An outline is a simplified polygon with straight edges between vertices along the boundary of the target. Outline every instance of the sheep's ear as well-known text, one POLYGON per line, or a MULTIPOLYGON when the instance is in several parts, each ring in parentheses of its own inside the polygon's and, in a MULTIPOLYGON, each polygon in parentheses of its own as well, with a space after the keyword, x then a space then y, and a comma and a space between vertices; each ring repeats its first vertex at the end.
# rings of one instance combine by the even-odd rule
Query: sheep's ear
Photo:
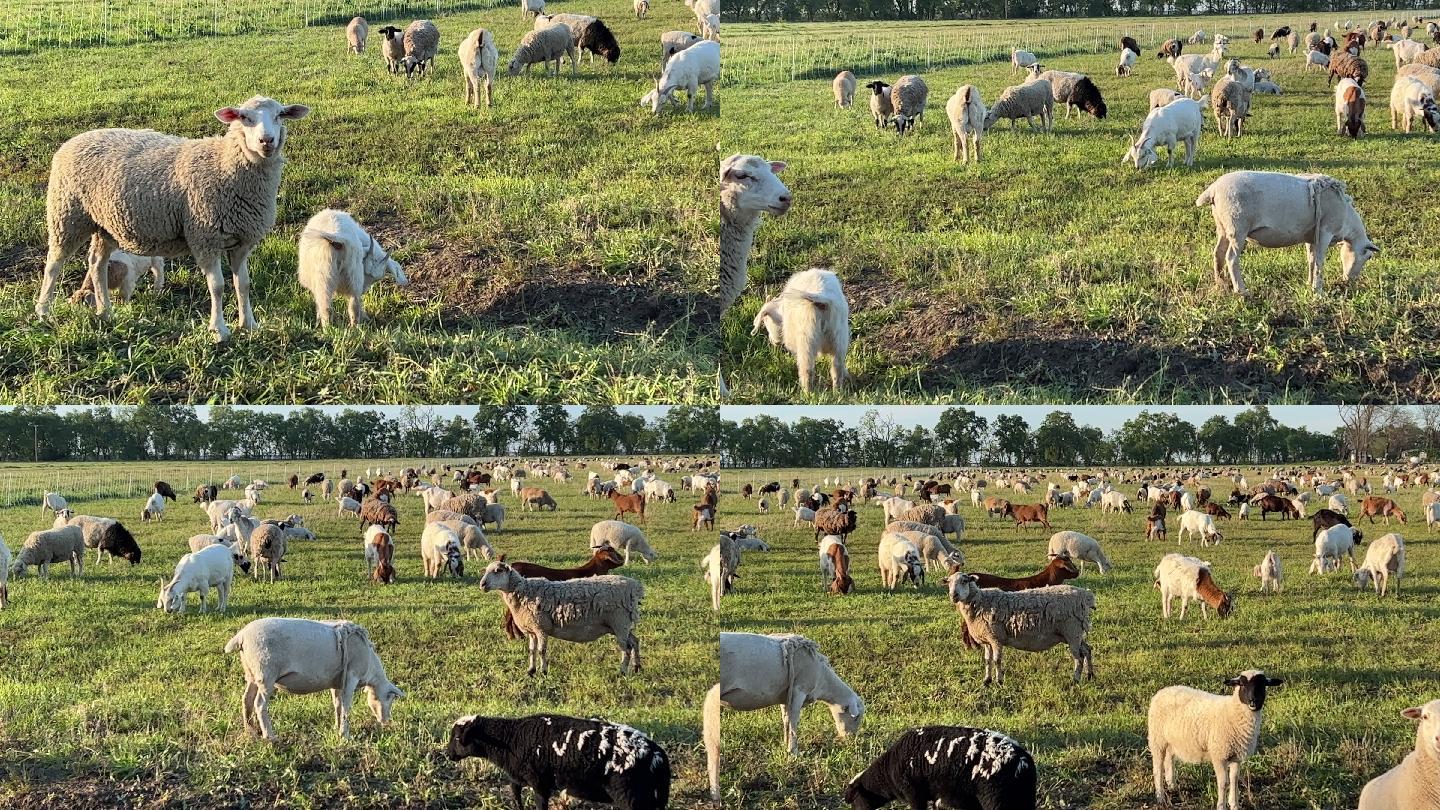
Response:
POLYGON ((292 104, 284 106, 279 114, 279 118, 283 119, 296 120, 304 118, 308 116, 311 108, 306 105, 296 104, 292 104))
POLYGON ((788 164, 782 161, 771 161, 769 164, 772 171, 777 173, 786 168, 788 164))
POLYGON ((245 118, 244 113, 233 107, 226 107, 215 111, 215 117, 220 121, 226 123, 231 123, 245 118))
POLYGON ((1423 712, 1423 707, 1408 707, 1400 711, 1401 716, 1413 720, 1417 720, 1421 719, 1423 712))
POLYGON ((1280 678, 1271 678, 1267 677, 1265 682, 1267 687, 1276 687, 1281 685, 1284 683, 1284 679, 1280 678))
POLYGON ((1226 685, 1233 687, 1240 685, 1242 679, 1238 678, 1229 678, 1222 682, 1226 685))
POLYGON ((328 239, 326 240, 335 250, 343 250, 345 247, 345 243, 340 241, 332 240, 328 239))

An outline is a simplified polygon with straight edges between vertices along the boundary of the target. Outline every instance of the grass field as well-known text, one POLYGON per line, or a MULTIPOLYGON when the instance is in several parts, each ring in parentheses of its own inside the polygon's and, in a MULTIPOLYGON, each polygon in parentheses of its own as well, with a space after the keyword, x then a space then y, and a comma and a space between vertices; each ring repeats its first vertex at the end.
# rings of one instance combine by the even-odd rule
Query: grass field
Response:
MULTIPOLYGON (((845 483, 895 470, 731 470, 724 481, 727 516, 747 512, 773 551, 745 554, 735 591, 722 604, 722 631, 799 632, 817 641, 839 673, 865 700, 867 712, 859 735, 840 742, 824 705, 806 709, 798 756, 784 753, 778 710, 725 714, 723 779, 728 797, 746 796, 746 808, 840 808, 845 784, 908 727, 925 724, 979 725, 1009 733, 1029 749, 1039 763, 1041 807, 1116 810, 1154 805, 1144 718, 1150 696, 1163 685, 1184 684, 1219 693, 1224 679, 1252 666, 1287 681, 1267 701, 1259 751, 1243 770, 1242 805, 1268 810, 1354 808, 1362 784, 1395 764, 1414 744, 1414 726, 1397 712, 1436 697, 1432 639, 1440 627, 1440 556, 1419 515, 1419 488, 1394 496, 1411 517, 1410 526, 1391 526, 1407 539, 1407 573, 1397 600, 1355 591, 1346 574, 1306 575, 1313 549, 1309 521, 1218 521, 1225 540, 1216 548, 1145 541, 1143 505, 1130 515, 1102 515, 1097 510, 1053 510, 1054 530, 1074 529, 1098 538, 1116 569, 1103 577, 1091 565, 1075 583, 1097 594, 1092 633, 1096 680, 1072 687, 1068 652, 1006 652, 1004 686, 983 688, 980 652, 963 649, 957 616, 937 575, 929 577, 923 590, 880 591, 874 555, 884 516, 876 506, 864 505, 849 544, 857 592, 844 598, 828 595, 820 583, 813 531, 795 528, 790 514, 753 515, 754 505, 735 494, 742 484, 800 479, 809 487, 838 474, 845 483), (1186 619, 1162 620, 1151 571, 1164 554, 1176 550, 1210 560, 1217 582, 1235 597, 1231 618, 1202 620, 1194 604, 1186 619), (1286 579, 1283 594, 1262 596, 1250 569, 1273 547, 1281 558, 1286 579)), ((963 551, 967 568, 1019 577, 1043 568, 1050 530, 1019 530, 967 506, 963 551)), ((1214 807, 1214 775, 1207 765, 1179 767, 1179 808, 1214 807)), ((1379 524, 1362 528, 1371 541, 1387 531, 1379 524)), ((1212 490, 1229 493, 1229 479, 1212 478, 1212 490)), ((1017 502, 1037 502, 1039 494, 1014 497, 1017 502)), ((1370 481, 1378 490, 1381 473, 1372 471, 1370 481)), ((1251 483, 1264 477, 1250 469, 1251 483)))
MULTIPOLYGON (((1271 61, 1246 35, 1253 27, 1308 26, 1312 16, 1139 20, 733 25, 728 30, 723 148, 790 163, 781 175, 795 196, 792 210, 761 225, 751 265, 750 289, 722 324, 722 360, 738 402, 784 402, 799 397, 793 361, 748 332, 755 312, 793 271, 830 265, 845 283, 854 328, 851 401, 1227 402, 1430 401, 1440 395, 1440 363, 1428 348, 1440 330, 1428 235, 1440 225, 1440 212, 1413 203, 1425 193, 1435 136, 1395 133, 1388 125, 1388 99, 1395 67, 1390 51, 1370 49, 1368 137, 1356 142, 1335 137, 1332 95, 1321 72, 1305 73, 1299 54, 1271 61), (1215 231, 1209 210, 1195 207, 1197 194, 1223 173, 1239 169, 1329 173, 1345 181, 1381 252, 1353 290, 1340 291, 1338 261, 1332 250, 1324 296, 1308 292, 1303 249, 1249 250, 1242 261, 1250 295, 1245 301, 1217 290, 1209 271, 1215 231), (1243 139, 1219 139, 1208 111, 1195 168, 1139 172, 1119 162, 1144 117, 1150 90, 1173 85, 1173 70, 1153 55, 1163 39, 1199 29, 1232 35, 1231 55, 1273 72, 1285 95, 1256 97, 1243 139), (1089 73, 1110 107, 1107 119, 1058 117, 1050 136, 1000 126, 982 142, 983 162, 967 167, 954 163, 944 104, 960 84, 975 84, 989 106, 1006 86, 1020 82, 1007 64, 1010 48, 1029 46, 1048 68, 1089 73), (902 141, 872 125, 865 83, 877 78, 892 82, 903 73, 919 73, 931 88, 925 125, 902 141), (1144 48, 1133 78, 1115 77, 1119 35, 1132 33, 1144 48), (852 109, 836 109, 829 83, 841 69, 853 69, 861 86, 852 109)), ((1322 27, 1337 24, 1330 14, 1316 18, 1322 27)))
MULTIPOLYGON (((693 268, 716 263, 712 185, 717 112, 654 115, 636 105, 659 72, 659 32, 694 25, 690 11, 679 3, 658 4, 647 20, 635 21, 629 2, 602 0, 582 7, 560 1, 552 10, 591 12, 607 19, 623 47, 618 65, 582 65, 579 77, 499 77, 493 109, 478 111, 464 106, 456 48, 470 30, 483 26, 495 34, 503 66, 527 29, 513 5, 434 17, 442 33, 438 63, 429 78, 409 84, 384 70, 378 28, 410 21, 371 16, 371 47, 362 58, 346 55, 343 25, 106 47, 41 49, 0 65, 0 105, 8 119, 0 137, 0 290, 0 402, 147 401, 329 403, 427 403, 456 401, 713 402, 715 338, 713 280, 693 268), (51 155, 63 141, 89 128, 140 127, 199 137, 223 131, 212 111, 257 94, 311 105, 312 115, 290 126, 276 232, 252 254, 253 293, 260 330, 216 347, 205 331, 208 296, 202 276, 183 259, 163 294, 144 287, 108 326, 77 306, 58 304, 49 326, 34 323, 33 306, 45 250, 44 198, 51 155), (411 285, 378 284, 366 298, 373 322, 363 330, 316 329, 313 302, 296 281, 294 240, 307 218, 328 205, 353 212, 408 270, 411 285)), ((227 2, 227 14, 262 13, 267 0, 227 2)), ((67 267, 62 299, 80 283, 81 261, 67 267)), ((229 322, 234 323, 234 290, 227 290, 229 322)))
MULTIPOLYGON (((95 500, 69 492, 76 511, 124 518, 144 549, 142 564, 89 567, 78 581, 55 570, 48 584, 33 577, 11 582, 11 604, 0 619, 0 803, 17 808, 67 806, 509 807, 508 792, 492 766, 446 761, 442 749, 454 718, 471 713, 521 715, 542 711, 609 718, 645 730, 668 751, 675 773, 672 807, 697 807, 705 795, 698 726, 701 695, 716 678, 715 626, 695 564, 714 539, 687 531, 688 503, 656 505, 646 531, 660 559, 616 571, 642 580, 647 591, 638 628, 645 668, 641 673, 617 677, 618 654, 611 643, 550 645, 550 675, 529 680, 523 643, 508 643, 499 626, 501 600, 475 585, 481 566, 467 563, 465 581, 423 579, 418 547, 423 505, 415 495, 400 495, 396 561, 401 581, 393 587, 372 587, 363 568, 360 533, 353 518, 338 519, 333 504, 301 505, 299 495, 279 484, 268 489, 256 515, 302 514, 320 539, 291 545, 282 580, 272 585, 237 575, 227 615, 189 613, 169 616, 154 608, 159 579, 169 577, 191 534, 209 530, 200 508, 185 495, 168 509, 163 524, 139 524, 140 496, 95 500), (239 702, 243 681, 238 658, 220 652, 226 641, 250 620, 270 615, 352 619, 368 627, 390 676, 409 696, 396 703, 392 725, 379 731, 362 699, 356 703, 350 742, 335 736, 329 697, 280 695, 270 706, 279 742, 265 744, 243 733, 239 702)), ((561 507, 555 512, 523 514, 506 493, 507 526, 490 541, 512 558, 569 566, 586 557, 590 525, 609 516, 608 503, 583 498, 574 482, 547 484, 561 507)), ((176 485, 205 468, 217 482, 233 472, 269 475, 275 464, 85 465, 4 468, 0 474, 28 473, 37 490, 57 473, 77 482, 99 474, 110 490, 124 491, 132 474, 143 480, 165 475, 176 485)), ((14 550, 29 532, 49 525, 34 503, 15 500, 0 512, 0 529, 14 550)), ((287 470, 304 475, 323 468, 333 477, 345 465, 356 475, 369 462, 329 463, 287 470)))

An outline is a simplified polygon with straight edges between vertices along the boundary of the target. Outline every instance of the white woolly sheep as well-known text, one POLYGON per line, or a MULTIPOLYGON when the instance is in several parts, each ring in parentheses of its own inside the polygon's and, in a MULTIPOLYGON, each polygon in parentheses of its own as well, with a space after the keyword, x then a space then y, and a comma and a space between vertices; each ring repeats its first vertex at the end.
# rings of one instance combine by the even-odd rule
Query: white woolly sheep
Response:
POLYGON ((908 538, 906 533, 896 533, 886 532, 881 535, 877 550, 877 562, 883 586, 891 591, 908 579, 917 590, 923 586, 926 570, 918 543, 908 538))
POLYGON ((83 574, 84 554, 84 543, 82 529, 78 526, 67 526, 34 532, 28 535, 19 551, 12 557, 11 574, 16 577, 23 577, 27 572, 29 566, 37 566, 42 579, 48 579, 49 565, 53 563, 69 563, 73 578, 83 574))
POLYGON ((1261 580, 1261 593, 1283 591, 1283 574, 1280 559, 1274 550, 1269 550, 1261 563, 1255 566, 1252 573, 1261 580))
POLYGON ((225 644, 224 653, 240 652, 247 687, 241 700, 246 731, 259 732, 265 740, 275 740, 268 707, 276 688, 291 694, 309 694, 330 688, 333 697, 337 732, 348 739, 350 709, 356 689, 363 687, 376 722, 382 726, 389 723, 393 701, 406 695, 390 681, 365 627, 350 621, 316 621, 305 619, 270 617, 251 621, 225 644))
POLYGON ((1081 573, 1083 574, 1085 561, 1092 562, 1098 567, 1101 574, 1108 574, 1113 567, 1095 538, 1075 531, 1060 531, 1051 536, 1048 542, 1048 554, 1051 558, 1065 554, 1073 561, 1077 561, 1081 573))
POLYGON ((358 55, 363 54, 367 44, 369 29, 368 21, 363 16, 356 16, 347 24, 346 31, 348 52, 358 55))
MULTIPOLYGON (((165 258, 156 256, 138 256, 122 250, 114 250, 106 261, 106 276, 109 289, 116 294, 121 302, 127 302, 131 299, 140 279, 148 273, 153 277, 153 287, 156 292, 163 290, 165 283, 165 258)), ((83 277, 81 286, 71 297, 71 301, 85 306, 94 306, 96 302, 92 285, 92 277, 88 274, 83 277)))
MULTIPOLYGON (((188 593, 198 592, 201 613, 206 611, 209 591, 213 586, 217 591, 217 611, 223 613, 228 610, 228 598, 236 566, 249 573, 250 563, 241 549, 218 543, 211 543, 180 557, 171 580, 161 585, 156 607, 168 613, 185 613, 188 593)), ((214 537, 202 535, 196 537, 214 537)))
POLYGON ((852 103, 857 84, 857 80, 853 71, 845 70, 838 73, 832 81, 832 91, 838 108, 848 108, 852 103))
POLYGON ((348 299, 349 322, 352 327, 367 320, 362 299, 365 292, 388 273, 401 286, 408 285, 408 279, 399 264, 347 212, 325 208, 310 219, 299 235, 297 271, 299 282, 314 297, 317 319, 323 329, 331 324, 331 304, 337 296, 348 299))
POLYGON ((577 74, 578 59, 572 34, 568 26, 560 23, 538 30, 531 30, 524 35, 516 48, 508 65, 508 75, 518 76, 522 70, 528 74, 532 65, 538 63, 544 64, 547 74, 559 76, 562 57, 569 57, 573 76, 577 74))
POLYGON ((57 492, 45 491, 42 495, 41 504, 40 505, 42 517, 47 511, 57 515, 62 512, 68 510, 68 503, 64 497, 57 492))
POLYGON ((691 32, 675 30, 664 32, 660 35, 661 51, 661 60, 662 68, 677 53, 686 49, 701 41, 701 37, 691 32))
POLYGON ((928 100, 928 86, 922 78, 916 75, 903 75, 890 88, 891 103, 894 124, 898 135, 902 136, 911 128, 918 127, 923 120, 928 100))
POLYGON ((418 72, 423 77, 428 67, 433 67, 440 43, 440 32, 434 23, 427 19, 413 21, 405 30, 403 37, 405 56, 401 62, 409 79, 418 72))
POLYGON ((138 255, 172 257, 189 253, 205 274, 211 299, 210 328, 221 341, 231 334, 223 319, 222 257, 227 258, 236 284, 240 329, 257 328, 250 300, 249 254, 274 226, 286 135, 285 122, 306 117, 309 107, 283 104, 257 95, 240 105, 218 109, 214 115, 230 127, 224 136, 194 140, 146 130, 110 129, 92 130, 64 142, 52 159, 47 199, 48 253, 35 314, 46 319, 63 264, 88 242, 90 269, 98 313, 109 318, 110 303, 107 284, 103 281, 104 261, 117 247, 138 255))
POLYGON ((1038 57, 1033 53, 1029 51, 1020 49, 1012 49, 1010 63, 1012 67, 1012 74, 1017 73, 1032 66, 1038 64, 1038 57))
POLYGON ((420 543, 425 575, 431 579, 438 578, 442 573, 447 572, 457 577, 463 577, 464 566, 461 541, 457 533, 447 525, 440 523, 428 523, 423 530, 420 543))
POLYGON ((657 82, 651 105, 652 112, 657 115, 678 90, 684 89, 687 93, 686 112, 693 112, 695 108, 694 102, 702 85, 705 92, 705 100, 700 109, 708 109, 712 106, 715 83, 719 80, 720 66, 720 46, 717 42, 707 41, 698 43, 675 54, 664 66, 657 82))
POLYGON ((1031 131, 1035 131, 1035 117, 1040 119, 1040 131, 1049 133, 1053 124, 1053 92, 1049 81, 1034 79, 1023 84, 1006 88, 987 112, 984 119, 984 130, 987 134, 1001 118, 1010 120, 1012 132, 1016 127, 1016 120, 1024 118, 1030 126, 1031 131))
POLYGON ((1347 525, 1340 524, 1317 531, 1315 542, 1315 552, 1309 572, 1321 575, 1332 570, 1338 570, 1341 556, 1348 558, 1351 572, 1356 570, 1354 550, 1361 537, 1353 528, 1347 525))
POLYGON ((503 561, 490 563, 479 583, 483 591, 497 590, 514 618, 516 626, 527 638, 529 645, 529 675, 548 672, 547 644, 549 636, 575 642, 590 642, 609 634, 614 636, 621 653, 620 673, 624 674, 632 665, 636 672, 641 670, 640 643, 634 633, 645 588, 636 580, 621 576, 608 575, 565 581, 550 581, 523 577, 503 561))
POLYGON ((1192 99, 1176 94, 1162 106, 1154 106, 1157 93, 1176 93, 1168 90, 1157 90, 1151 93, 1152 108, 1142 125, 1141 132, 1122 159, 1122 164, 1128 161, 1134 164, 1138 170, 1144 170, 1158 163, 1158 148, 1164 145, 1168 150, 1167 168, 1173 168, 1177 147, 1183 143, 1185 150, 1185 167, 1192 167, 1198 148, 1203 122, 1203 114, 1198 103, 1192 99))
POLYGON ((792 275, 780 293, 762 306, 753 320, 752 336, 764 328, 771 344, 784 346, 795 358, 801 391, 810 394, 817 356, 822 354, 830 356, 830 374, 832 391, 844 391, 848 375, 846 363, 850 342, 849 306, 838 276, 830 270, 813 268, 792 275))
POLYGON ((1412 76, 1396 77, 1390 97, 1390 112, 1392 129, 1402 128, 1405 133, 1410 133, 1414 122, 1418 119, 1428 131, 1434 132, 1440 129, 1440 107, 1437 107, 1434 93, 1431 88, 1419 79, 1412 76))
POLYGON ((952 128, 954 160, 964 162, 980 162, 980 144, 985 128, 984 124, 987 110, 980 92, 975 86, 966 84, 961 86, 946 103, 946 113, 952 128))
POLYGON ((1162 614, 1165 619, 1170 619, 1172 599, 1178 596, 1181 601, 1180 619, 1184 620, 1189 601, 1196 600, 1201 604, 1202 617, 1208 618, 1207 606, 1215 608, 1220 618, 1226 618, 1233 610, 1232 598, 1216 585, 1208 562, 1176 553, 1169 553, 1164 556, 1154 571, 1155 586, 1160 590, 1162 599, 1162 614))
POLYGON ((1385 596, 1393 578, 1397 598, 1399 593, 1400 580, 1403 576, 1405 564, 1405 547, 1403 538, 1397 533, 1387 533, 1371 543, 1367 549, 1363 563, 1353 576, 1356 586, 1362 589, 1369 587, 1373 583, 1374 588, 1381 597, 1385 596))
POLYGON ((619 551, 623 552, 625 563, 629 564, 631 551, 638 554, 647 564, 653 562, 658 556, 648 543, 648 539, 640 528, 631 524, 616 520, 604 520, 593 525, 590 534, 590 546, 592 550, 607 544, 619 551))
POLYGON ((1402 717, 1419 721, 1413 750, 1398 765, 1367 783, 1360 794, 1358 810, 1429 810, 1435 806, 1435 797, 1440 795, 1440 700, 1434 700, 1420 707, 1409 707, 1400 712, 1402 717))
POLYGON ((1396 78, 1405 77, 1419 80, 1431 91, 1432 95, 1440 97, 1440 68, 1436 68, 1425 65, 1413 64, 1404 67, 1397 71, 1396 78))
POLYGON ((1247 670, 1238 677, 1228 679, 1223 683, 1234 688, 1233 695, 1216 695, 1186 686, 1169 686, 1158 691, 1150 701, 1147 724, 1156 800, 1162 806, 1169 806, 1167 789, 1175 786, 1174 761, 1198 763, 1208 761, 1213 764, 1218 794, 1216 810, 1239 810, 1238 784, 1240 767, 1257 749, 1267 688, 1282 685, 1283 679, 1269 678, 1260 670, 1247 670))
POLYGON ((1062 643, 1068 645, 1074 664, 1072 679, 1078 684, 1083 670, 1087 677, 1093 678, 1092 650, 1085 638, 1091 627, 1095 601, 1093 592, 1067 584, 1015 592, 979 587, 975 577, 964 573, 955 573, 948 578, 949 594, 969 636, 982 649, 985 665, 984 684, 1003 684, 1002 649, 1006 647, 1040 653, 1062 643))
POLYGON ((481 91, 483 90, 484 104, 487 108, 491 106, 494 81, 498 63, 498 51, 493 34, 485 29, 477 27, 462 42, 457 51, 465 82, 465 103, 479 108, 481 104, 481 91))
POLYGON ((1116 75, 1122 77, 1127 77, 1132 75, 1134 67, 1139 57, 1138 53, 1127 48, 1121 50, 1116 70, 1116 75))
POLYGON ((497 557, 497 552, 488 540, 481 527, 468 517, 464 519, 456 519, 437 521, 436 523, 451 530, 459 539, 467 560, 480 557, 488 561, 497 557))
POLYGON ((1381 251, 1370 239, 1343 182, 1325 175, 1246 171, 1225 173, 1196 198, 1197 207, 1211 206, 1217 234, 1213 266, 1216 281, 1223 286, 1227 277, 1235 294, 1245 294, 1239 261, 1248 240, 1265 247, 1283 247, 1306 244, 1310 268, 1310 283, 1316 294, 1322 292, 1324 262, 1331 244, 1340 241, 1344 280, 1354 282, 1369 259, 1381 251))

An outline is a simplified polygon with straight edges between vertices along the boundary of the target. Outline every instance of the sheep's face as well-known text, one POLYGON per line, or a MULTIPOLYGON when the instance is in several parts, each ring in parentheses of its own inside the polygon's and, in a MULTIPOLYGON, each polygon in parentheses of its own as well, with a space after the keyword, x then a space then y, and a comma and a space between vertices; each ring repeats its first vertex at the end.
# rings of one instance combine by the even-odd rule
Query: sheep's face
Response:
POLYGON ((377 722, 381 725, 387 725, 390 721, 393 702, 397 699, 404 697, 404 693, 396 687, 387 683, 381 687, 367 686, 367 702, 377 722))
POLYGON ((1428 703, 1421 707, 1410 707, 1401 711, 1402 716, 1414 720, 1418 720, 1420 724, 1417 734, 1417 746, 1424 746, 1432 758, 1440 755, 1440 699, 1428 703))
POLYGON ((835 724, 837 736, 846 737, 857 732, 861 723, 865 710, 863 701, 857 694, 853 701, 842 705, 833 703, 830 707, 835 724))
POLYGON ((513 569, 506 563, 502 561, 497 561, 490 564, 486 569, 479 583, 482 591, 498 590, 503 591, 508 591, 513 573, 513 569))
POLYGON ((729 207, 739 210, 755 212, 767 212, 773 215, 784 215, 792 205, 790 190, 776 175, 788 165, 784 162, 768 161, 756 155, 735 155, 722 162, 721 172, 722 199, 729 207))
POLYGON ((232 132, 239 128, 243 135, 242 145, 246 158, 252 163, 268 160, 279 155, 283 148, 286 133, 285 121, 305 118, 311 110, 306 105, 283 105, 271 99, 257 96, 238 106, 222 108, 215 112, 217 119, 230 125, 232 132))
POLYGON ((1283 685, 1283 679, 1270 678, 1261 670, 1247 670, 1235 678, 1228 679, 1223 683, 1236 689, 1236 697, 1253 711, 1259 711, 1263 708, 1267 695, 1267 688, 1283 685))

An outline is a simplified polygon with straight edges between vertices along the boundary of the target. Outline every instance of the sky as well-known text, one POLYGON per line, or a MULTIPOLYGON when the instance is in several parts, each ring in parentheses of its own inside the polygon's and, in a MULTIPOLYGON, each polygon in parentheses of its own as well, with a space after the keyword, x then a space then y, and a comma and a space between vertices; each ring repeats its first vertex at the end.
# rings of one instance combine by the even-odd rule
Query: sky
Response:
MULTIPOLYGON (((1000 414, 1020 414, 1032 428, 1038 427, 1050 411, 1061 410, 1070 412, 1078 424, 1095 426, 1108 434, 1144 410, 1171 412, 1197 426, 1216 414, 1232 418, 1250 406, 1147 406, 1081 405, 1043 406, 964 406, 990 421, 1000 414)), ((863 406, 727 406, 722 408, 722 418, 738 422, 757 415, 770 415, 790 423, 805 416, 814 419, 836 419, 847 425, 856 425, 867 410, 879 410, 900 425, 933 427, 940 415, 948 406, 863 406)), ((1284 424, 1294 427, 1304 426, 1318 433, 1331 433, 1342 424, 1336 406, 1269 406, 1272 416, 1284 424)))

